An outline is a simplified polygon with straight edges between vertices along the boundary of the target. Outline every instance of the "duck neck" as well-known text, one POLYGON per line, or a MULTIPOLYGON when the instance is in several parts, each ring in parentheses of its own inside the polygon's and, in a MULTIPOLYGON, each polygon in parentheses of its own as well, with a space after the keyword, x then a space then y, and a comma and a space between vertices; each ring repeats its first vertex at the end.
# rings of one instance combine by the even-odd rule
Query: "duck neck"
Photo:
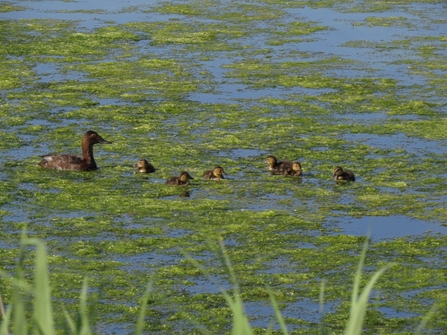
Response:
POLYGON ((93 143, 89 143, 88 141, 83 140, 82 147, 83 155, 83 159, 88 163, 91 168, 96 168, 96 163, 93 156, 93 143))

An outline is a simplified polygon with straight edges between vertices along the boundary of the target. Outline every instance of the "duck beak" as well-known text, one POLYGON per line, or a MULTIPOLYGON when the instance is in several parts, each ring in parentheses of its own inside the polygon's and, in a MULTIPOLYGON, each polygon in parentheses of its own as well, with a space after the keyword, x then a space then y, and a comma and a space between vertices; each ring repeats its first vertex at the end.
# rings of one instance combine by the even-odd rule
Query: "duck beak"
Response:
POLYGON ((98 134, 98 143, 103 144, 111 144, 113 143, 104 139, 100 136, 98 134))

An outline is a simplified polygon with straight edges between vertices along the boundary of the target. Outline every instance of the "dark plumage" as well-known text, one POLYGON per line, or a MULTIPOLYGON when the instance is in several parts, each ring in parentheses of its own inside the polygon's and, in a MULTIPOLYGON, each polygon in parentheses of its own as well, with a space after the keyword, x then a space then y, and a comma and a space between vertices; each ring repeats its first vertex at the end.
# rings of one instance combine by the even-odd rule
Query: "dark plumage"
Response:
POLYGON ((292 165, 290 169, 285 172, 285 175, 296 176, 302 176, 302 172, 303 172, 300 162, 296 161, 291 163, 293 164, 292 165))
POLYGON ((288 174, 288 171, 292 169, 292 162, 288 161, 278 161, 275 156, 271 155, 270 155, 266 157, 265 163, 269 165, 269 166, 268 170, 272 173, 270 174, 279 175, 284 175, 288 174))
POLYGON ((145 159, 140 159, 134 166, 137 170, 137 172, 142 173, 152 173, 156 171, 155 167, 151 164, 145 159))
POLYGON ((195 179, 187 172, 185 171, 181 173, 179 177, 173 177, 169 178, 166 182, 166 184, 180 186, 186 186, 190 184, 189 179, 195 179))
POLYGON ((336 166, 335 165, 334 170, 332 177, 335 179, 333 180, 341 181, 339 180, 351 181, 355 181, 355 176, 353 172, 349 170, 345 169, 345 170, 340 167, 340 166, 336 166))
POLYGON ((217 165, 214 169, 205 171, 202 176, 203 179, 207 179, 216 180, 224 179, 224 176, 222 175, 226 174, 222 167, 218 166, 217 165))
POLYGON ((78 170, 80 171, 97 169, 97 165, 94 159, 93 154, 93 145, 99 143, 103 144, 104 143, 110 144, 111 142, 105 140, 98 134, 94 131, 89 130, 85 133, 82 140, 82 150, 83 156, 81 157, 76 155, 66 154, 50 154, 42 156, 43 159, 41 161, 38 165, 44 168, 63 170, 78 170))

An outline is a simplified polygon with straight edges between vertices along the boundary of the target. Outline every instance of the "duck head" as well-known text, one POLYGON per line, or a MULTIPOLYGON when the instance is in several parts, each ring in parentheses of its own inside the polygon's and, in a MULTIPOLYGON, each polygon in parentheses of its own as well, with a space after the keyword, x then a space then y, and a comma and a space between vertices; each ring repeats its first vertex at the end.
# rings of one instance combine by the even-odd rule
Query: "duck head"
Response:
POLYGON ((298 174, 301 175, 303 171, 301 166, 300 162, 297 161, 292 163, 292 170, 298 174))
POLYGON ((146 172, 150 169, 150 165, 148 161, 145 159, 140 159, 134 166, 138 171, 139 172, 145 173, 146 172))
POLYGON ((339 176, 343 175, 344 171, 343 171, 342 167, 338 166, 335 166, 334 168, 332 177, 335 178, 339 176))
POLYGON ((83 137, 83 143, 88 143, 89 145, 100 144, 110 144, 113 142, 107 141, 103 138, 97 133, 94 131, 90 130, 86 132, 83 137))
POLYGON ((268 155, 264 163, 269 165, 272 166, 276 165, 277 164, 277 160, 275 156, 271 155, 268 155))
POLYGON ((185 182, 189 180, 190 179, 194 179, 188 172, 184 171, 180 174, 180 175, 179 179, 183 182, 185 182))
POLYGON ((222 175, 226 174, 224 170, 221 166, 216 166, 213 171, 213 174, 217 177, 222 177, 222 175))

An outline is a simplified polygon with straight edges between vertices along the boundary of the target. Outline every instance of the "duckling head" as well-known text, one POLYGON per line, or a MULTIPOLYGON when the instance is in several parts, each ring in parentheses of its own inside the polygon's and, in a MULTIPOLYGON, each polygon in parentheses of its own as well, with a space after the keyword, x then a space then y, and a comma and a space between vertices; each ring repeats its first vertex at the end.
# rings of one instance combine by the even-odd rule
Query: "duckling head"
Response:
POLYGON ((216 166, 213 171, 213 174, 217 177, 222 177, 222 175, 226 174, 224 170, 221 166, 216 166))
POLYGON ((297 161, 292 163, 292 170, 300 174, 301 174, 303 170, 302 169, 300 162, 297 161))
POLYGON ((265 161, 265 164, 267 164, 271 166, 275 166, 273 165, 277 164, 277 160, 275 156, 271 155, 267 156, 267 157, 265 161))
POLYGON ((343 171, 342 167, 339 166, 335 166, 334 168, 332 177, 337 177, 343 175, 344 171, 343 171))
POLYGON ((134 167, 139 169, 144 168, 144 169, 148 167, 149 165, 148 161, 145 159, 140 159, 134 166, 134 167))
POLYGON ((194 179, 188 172, 184 171, 180 174, 180 177, 179 177, 181 181, 185 182, 189 180, 190 179, 194 179))

